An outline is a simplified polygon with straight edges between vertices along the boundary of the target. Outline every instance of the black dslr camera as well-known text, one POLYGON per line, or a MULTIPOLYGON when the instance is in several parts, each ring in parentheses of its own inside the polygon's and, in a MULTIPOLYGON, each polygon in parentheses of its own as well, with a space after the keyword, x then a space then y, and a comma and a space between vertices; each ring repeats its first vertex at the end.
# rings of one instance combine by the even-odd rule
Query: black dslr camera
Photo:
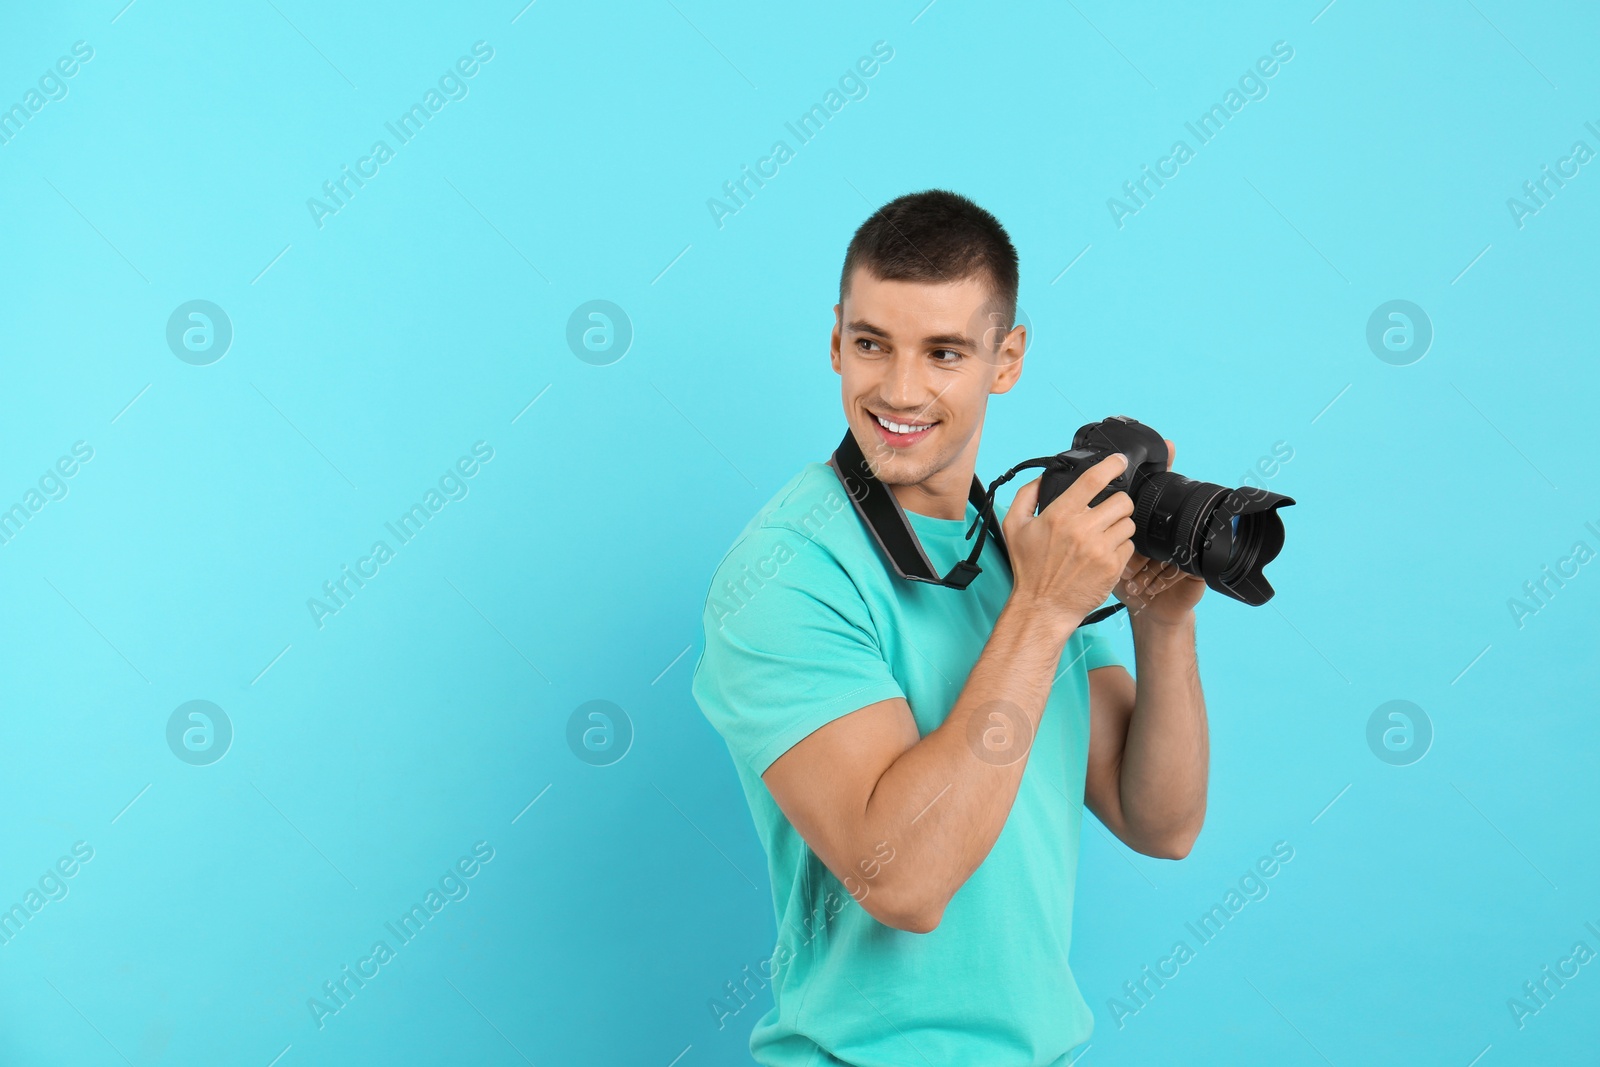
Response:
POLYGON ((1128 467, 1089 503, 1092 507, 1119 490, 1133 498, 1135 531, 1132 540, 1136 552, 1158 563, 1170 561, 1186 573, 1203 578, 1210 588, 1249 605, 1262 605, 1275 594, 1261 571, 1278 555, 1284 543, 1284 526, 1276 509, 1296 503, 1287 496, 1248 486, 1230 490, 1218 484, 1196 481, 1168 470, 1167 444, 1157 431, 1126 416, 1116 416, 1078 428, 1070 449, 1046 463, 1039 487, 1037 510, 1041 511, 1090 467, 1117 452, 1128 459, 1128 467))

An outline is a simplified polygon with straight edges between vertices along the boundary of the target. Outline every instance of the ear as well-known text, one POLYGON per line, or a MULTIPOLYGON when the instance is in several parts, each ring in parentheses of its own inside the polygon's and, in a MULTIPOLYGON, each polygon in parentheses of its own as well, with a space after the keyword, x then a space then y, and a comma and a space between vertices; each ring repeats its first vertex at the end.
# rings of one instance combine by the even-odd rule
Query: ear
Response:
POLYGON ((836 374, 842 374, 841 357, 842 303, 834 305, 835 322, 833 326, 831 338, 831 365, 836 374))
POLYGON ((993 394, 1005 393, 1013 388, 1021 376, 1027 337, 1027 327, 1017 323, 1003 341, 997 354, 996 363, 998 368, 995 380, 989 391, 993 394))

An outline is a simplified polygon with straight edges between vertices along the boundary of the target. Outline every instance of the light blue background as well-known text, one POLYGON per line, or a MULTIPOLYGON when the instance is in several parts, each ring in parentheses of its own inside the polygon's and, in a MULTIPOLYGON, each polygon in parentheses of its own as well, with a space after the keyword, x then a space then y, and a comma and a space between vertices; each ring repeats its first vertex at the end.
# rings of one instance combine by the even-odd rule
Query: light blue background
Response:
POLYGON ((95 856, 0 952, 0 1062, 7 1064, 740 1064, 765 995, 719 1030, 708 1004, 775 940, 764 862, 727 753, 688 695, 710 569, 755 508, 841 433, 827 336, 845 243, 872 208, 905 191, 952 187, 997 213, 1018 245, 1034 342, 1021 387, 993 403, 979 473, 1064 447, 1081 421, 1125 411, 1175 439, 1181 472, 1234 484, 1280 441, 1294 453, 1267 484, 1295 497, 1272 605, 1254 610, 1210 594, 1198 614, 1213 744, 1208 822, 1190 858, 1174 864, 1133 855, 1096 827, 1082 853, 1073 967, 1098 1023, 1083 1063, 1530 1064, 1586 1062, 1600 1041, 1600 964, 1590 964, 1519 1030, 1506 1001, 1600 927, 1596 753, 1600 563, 1589 563, 1519 628, 1507 601, 1583 542, 1600 550, 1593 269, 1600 177, 1593 162, 1519 229, 1505 202, 1600 124, 1593 7, 1480 0, 1392 4, 1035 5, 1004 13, 960 0, 766 7, 691 1, 384 6, 358 12, 287 0, 226 5, 112 1, 9 8, 0 21, 0 103, 9 105, 81 39, 95 55, 0 151, 0 507, 10 507, 78 440, 95 454, 0 552, 5 735, 0 745, 0 906, 15 903, 78 840, 95 856), (496 857, 320 1031, 306 1004, 480 840, 496 857), (323 628, 305 606, 479 440, 495 458, 323 628), (480 39, 495 57, 320 230, 305 205, 480 39), (1280 40, 1295 57, 1120 230, 1105 204, 1280 40), (1296 858, 1120 1030, 1108 1004, 1280 840, 1296 858), (880 39, 894 58, 721 229, 706 203, 776 140, 880 39), (220 763, 190 767, 166 746, 167 717, 192 698, 221 705, 237 733, 220 763), (564 740, 572 710, 598 698, 625 708, 636 735, 620 763, 591 767, 564 740), (1391 298, 1417 302, 1436 332, 1424 359, 1394 367, 1367 348, 1367 317, 1391 298), (193 367, 166 347, 168 315, 193 298, 224 307, 235 337, 221 361, 193 367), (1423 707, 1436 735, 1421 762, 1391 767, 1367 747, 1368 716, 1394 698, 1423 707), (591 298, 624 307, 636 335, 621 361, 598 367, 567 348, 567 317, 591 298))

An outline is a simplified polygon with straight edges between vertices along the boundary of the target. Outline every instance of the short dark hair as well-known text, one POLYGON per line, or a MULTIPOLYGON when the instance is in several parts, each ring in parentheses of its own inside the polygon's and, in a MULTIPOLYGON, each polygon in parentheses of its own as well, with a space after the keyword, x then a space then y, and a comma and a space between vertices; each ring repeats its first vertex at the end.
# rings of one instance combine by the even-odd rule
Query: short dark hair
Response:
POLYGON ((840 280, 840 302, 847 296, 854 269, 864 266, 883 281, 953 282, 985 274, 993 290, 993 305, 1006 316, 1006 325, 1014 324, 1019 276, 1017 253, 1003 225, 989 212, 961 194, 937 189, 902 195, 882 207, 857 229, 848 247, 840 280))

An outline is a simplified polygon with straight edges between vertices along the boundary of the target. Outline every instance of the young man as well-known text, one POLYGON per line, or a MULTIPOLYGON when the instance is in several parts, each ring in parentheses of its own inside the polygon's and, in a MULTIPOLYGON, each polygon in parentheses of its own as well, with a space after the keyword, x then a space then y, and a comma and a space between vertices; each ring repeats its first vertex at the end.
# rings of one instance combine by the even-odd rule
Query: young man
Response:
MULTIPOLYGON (((1035 517, 1038 480, 1021 487, 1001 525, 1009 563, 992 539, 984 546, 980 574, 964 591, 897 577, 830 465, 810 462, 750 522, 717 569, 704 615, 706 643, 692 682, 695 698, 732 753, 769 861, 779 939, 757 982, 770 982, 774 1005, 756 1024, 749 1044, 757 1061, 771 1065, 1058 1065, 1090 1035, 1094 1021, 1067 965, 1083 805, 1134 850, 1173 860, 1187 855, 1205 816, 1208 732, 1195 655, 1193 610, 1205 583, 1133 553, 1133 503, 1124 492, 1087 507, 1127 462, 1116 455, 1093 467, 1035 517), (1130 608, 1138 686, 1102 638, 1079 623, 1113 592, 1130 608)), ((1006 231, 988 212, 953 192, 929 191, 892 200, 858 229, 846 253, 831 349, 849 429, 877 480, 890 488, 923 550, 942 576, 972 549, 963 534, 978 510, 968 502, 989 395, 1009 392, 1022 374, 1025 327, 982 328, 1015 322, 1018 258, 1006 231)))

